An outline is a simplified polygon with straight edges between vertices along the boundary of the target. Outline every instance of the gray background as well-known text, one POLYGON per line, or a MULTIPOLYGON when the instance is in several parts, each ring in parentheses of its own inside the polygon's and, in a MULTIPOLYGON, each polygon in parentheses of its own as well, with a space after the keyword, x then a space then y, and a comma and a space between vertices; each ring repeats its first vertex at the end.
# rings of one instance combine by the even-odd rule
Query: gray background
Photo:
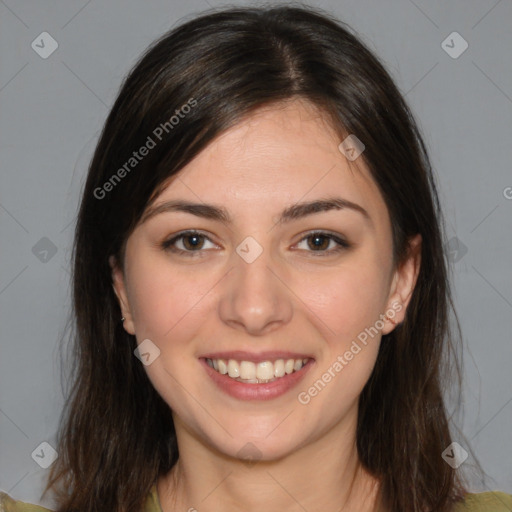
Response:
MULTIPOLYGON (((61 356, 58 343, 64 331, 70 302, 69 269, 71 242, 79 195, 95 142, 124 75, 147 45, 186 16, 220 4, 213 0, 175 1, 56 1, 0 0, 0 45, 1 161, 0 210, 1 241, 0 296, 2 357, 0 363, 0 488, 18 499, 44 504, 39 498, 47 471, 39 466, 31 456, 43 441, 53 446, 63 401, 59 372, 61 356), (34 40, 41 46, 39 35, 46 30, 58 43, 58 49, 45 60, 30 46, 34 40)), ((459 424, 468 441, 455 437, 466 450, 469 442, 487 473, 487 481, 473 480, 475 490, 500 488, 512 493, 512 347, 511 341, 512 295, 512 149, 512 1, 397 0, 387 2, 337 0, 312 2, 349 23, 384 62, 419 119, 439 181, 448 225, 457 305, 464 336, 464 417, 459 424), (447 44, 454 53, 462 48, 460 40, 442 42, 456 30, 470 46, 456 59, 444 51, 447 44)), ((472 468, 472 453, 462 467, 472 468)))

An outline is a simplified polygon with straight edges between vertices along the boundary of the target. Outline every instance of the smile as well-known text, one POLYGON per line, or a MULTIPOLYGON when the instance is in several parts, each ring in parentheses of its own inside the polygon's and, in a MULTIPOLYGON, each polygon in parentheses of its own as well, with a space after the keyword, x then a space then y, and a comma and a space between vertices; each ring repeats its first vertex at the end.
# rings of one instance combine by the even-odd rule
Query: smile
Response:
POLYGON ((245 360, 239 361, 232 359, 227 360, 206 358, 206 364, 222 375, 226 375, 236 381, 251 384, 268 383, 279 379, 285 376, 301 370, 303 366, 307 364, 310 358, 298 359, 278 359, 274 361, 262 361, 257 363, 245 360))

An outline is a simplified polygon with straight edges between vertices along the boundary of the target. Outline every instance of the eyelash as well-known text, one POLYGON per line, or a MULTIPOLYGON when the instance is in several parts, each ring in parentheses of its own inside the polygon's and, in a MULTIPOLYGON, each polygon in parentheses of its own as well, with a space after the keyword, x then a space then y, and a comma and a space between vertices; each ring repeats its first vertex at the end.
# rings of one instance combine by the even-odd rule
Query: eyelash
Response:
MULTIPOLYGON (((305 236, 295 245, 297 245, 311 237, 319 236, 327 238, 331 241, 333 241, 338 245, 333 249, 320 251, 306 251, 317 257, 323 257, 343 251, 350 248, 352 246, 347 241, 332 233, 321 231, 312 231, 305 236)), ((164 241, 161 245, 163 250, 178 254, 186 255, 192 257, 197 257, 201 254, 202 250, 200 249, 196 251, 178 249, 174 245, 177 241, 189 236, 196 235, 204 238, 213 243, 209 238, 209 237, 198 231, 189 230, 180 233, 168 240, 164 241)))

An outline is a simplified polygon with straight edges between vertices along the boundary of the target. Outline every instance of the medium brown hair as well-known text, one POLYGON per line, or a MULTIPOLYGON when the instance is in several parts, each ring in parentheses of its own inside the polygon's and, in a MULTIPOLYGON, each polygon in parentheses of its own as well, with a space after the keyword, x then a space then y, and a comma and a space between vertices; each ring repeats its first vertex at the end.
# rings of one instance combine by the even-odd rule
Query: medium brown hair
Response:
POLYGON ((373 373, 360 395, 356 445, 363 466, 381 480, 383 506, 394 512, 447 511, 465 491, 456 473, 440 456, 452 440, 443 395, 447 370, 459 375, 457 364, 448 364, 454 347, 448 314, 453 310, 443 243, 444 230, 434 178, 425 145, 407 104, 381 63, 347 26, 318 10, 299 6, 232 8, 201 15, 164 35, 147 50, 125 80, 104 126, 88 171, 77 223, 73 251, 74 371, 59 433, 58 459, 51 469, 46 489, 55 489, 60 512, 108 510, 114 512, 139 512, 152 485, 178 461, 178 448, 170 409, 153 387, 135 354, 136 339, 122 328, 118 301, 113 290, 109 256, 114 255, 122 265, 126 240, 168 178, 179 171, 220 134, 256 109, 296 98, 305 99, 323 111, 340 135, 354 134, 366 145, 362 158, 380 190, 391 216, 394 263, 399 265, 407 255, 408 240, 418 233, 422 236, 421 267, 404 322, 383 338, 373 373), (167 121, 166 129, 149 154, 132 166, 126 166, 133 154, 167 121), (195 105, 171 127, 170 118, 193 101, 195 105))

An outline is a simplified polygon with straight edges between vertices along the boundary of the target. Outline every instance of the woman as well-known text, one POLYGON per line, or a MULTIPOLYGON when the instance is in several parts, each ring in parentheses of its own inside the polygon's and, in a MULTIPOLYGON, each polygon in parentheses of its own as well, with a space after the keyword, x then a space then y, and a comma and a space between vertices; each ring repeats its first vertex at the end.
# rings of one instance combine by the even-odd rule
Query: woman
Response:
MULTIPOLYGON (((451 302, 443 249, 442 219, 427 153, 409 109, 382 65, 344 26, 309 8, 277 7, 226 10, 196 18, 166 35, 149 49, 126 79, 108 118, 90 167, 79 213, 74 250, 74 312, 76 316, 77 370, 47 488, 57 492, 58 511, 291 510, 424 511, 511 510, 512 496, 501 493, 469 494, 458 472, 441 455, 456 456, 443 399, 444 365, 453 343, 448 320, 451 302)), ((21 503, 4 496, 5 510, 24 510, 21 503)))

